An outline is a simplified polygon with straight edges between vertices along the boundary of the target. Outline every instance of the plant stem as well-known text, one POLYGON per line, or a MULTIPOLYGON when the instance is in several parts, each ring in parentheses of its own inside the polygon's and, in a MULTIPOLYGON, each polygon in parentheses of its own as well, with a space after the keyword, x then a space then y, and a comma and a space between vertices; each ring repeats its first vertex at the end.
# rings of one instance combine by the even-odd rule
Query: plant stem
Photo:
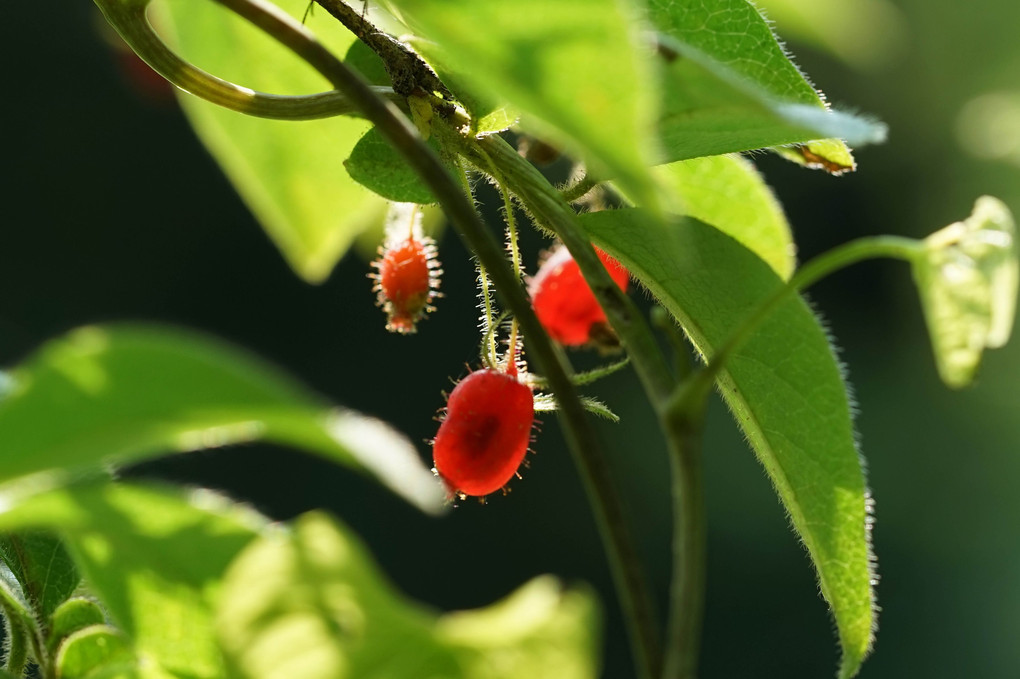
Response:
POLYGON ((575 183, 565 188, 560 192, 565 202, 572 203, 582 198, 601 183, 589 173, 583 176, 575 183))
POLYGON ((353 106, 373 124, 415 170, 436 196, 455 229, 485 266, 505 304, 518 319, 527 342, 529 353, 547 377, 559 404, 566 437, 579 469, 595 513, 631 635, 639 676, 648 679, 655 675, 660 660, 659 641, 648 592, 620 501, 598 440, 569 377, 570 368, 562 351, 553 345, 532 310, 526 293, 505 257, 503 249, 476 212, 472 202, 408 119, 391 103, 385 100, 354 72, 320 45, 300 24, 260 0, 215 0, 261 28, 302 57, 348 97, 353 106))
POLYGON ((702 396, 691 403, 692 407, 682 412, 675 411, 664 414, 671 443, 672 516, 673 520, 673 565, 670 586, 670 606, 666 634, 663 679, 694 679, 697 673, 704 608, 706 564, 706 526, 702 464, 701 433, 705 400, 702 396))
MULTIPOLYGON (((153 69, 177 87, 200 98, 231 110, 258 117, 283 120, 307 120, 356 114, 357 110, 344 94, 336 90, 308 95, 288 96, 262 93, 235 84, 212 75, 183 60, 163 43, 146 18, 146 9, 150 0, 129 4, 119 0, 95 0, 96 4, 125 42, 153 69)), ((374 87, 377 94, 396 102, 404 100, 389 87, 374 87)))
POLYGON ((828 275, 861 261, 878 258, 892 258, 913 261, 923 249, 923 243, 918 240, 895 236, 876 236, 861 238, 844 244, 820 255, 800 267, 787 283, 779 288, 755 309, 743 324, 733 332, 729 338, 711 358, 707 366, 694 376, 704 382, 712 383, 727 361, 754 333, 776 308, 792 295, 804 290, 828 275))
POLYGON ((536 168, 525 160, 503 139, 494 134, 476 139, 474 144, 463 144, 462 149, 470 159, 484 169, 486 161, 498 164, 509 189, 514 193, 539 225, 552 230, 561 239, 576 262, 626 349, 651 401, 664 400, 673 392, 674 381, 649 325, 635 305, 611 278, 594 250, 590 239, 578 222, 578 217, 563 197, 536 168), (477 144, 478 150, 471 148, 477 144))
POLYGON ((700 431, 708 390, 689 390, 682 408, 673 408, 674 381, 650 328, 635 307, 610 278, 565 198, 551 186, 535 168, 519 157, 505 141, 493 136, 477 140, 478 152, 466 147, 463 152, 484 168, 486 163, 498 165, 504 180, 538 224, 554 230, 572 254, 628 352, 658 417, 668 450, 673 481, 674 561, 666 661, 656 669, 666 669, 665 677, 693 677, 697 663, 704 595, 705 551, 705 524, 700 445, 700 431))

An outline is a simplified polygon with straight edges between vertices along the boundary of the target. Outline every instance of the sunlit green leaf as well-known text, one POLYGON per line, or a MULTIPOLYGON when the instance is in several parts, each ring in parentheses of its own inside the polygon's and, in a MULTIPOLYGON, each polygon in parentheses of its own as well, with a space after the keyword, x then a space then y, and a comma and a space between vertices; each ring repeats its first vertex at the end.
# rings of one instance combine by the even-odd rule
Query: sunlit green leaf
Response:
POLYGON ((798 156, 802 162, 835 171, 853 169, 853 159, 843 142, 815 143, 830 136, 858 144, 883 141, 885 126, 845 113, 827 112, 821 97, 789 59, 756 8, 745 0, 723 0, 719 2, 673 2, 669 0, 650 0, 650 20, 660 32, 660 52, 664 57, 664 104, 661 133, 667 161, 772 146, 798 144, 798 148, 785 154, 798 156))
POLYGON ((652 193, 646 169, 653 159, 652 122, 655 118, 654 80, 649 51, 641 42, 639 26, 624 4, 615 0, 520 0, 510 3, 499 0, 476 0, 468 4, 457 0, 389 0, 420 39, 411 43, 441 69, 451 70, 470 83, 477 92, 489 94, 496 101, 506 101, 522 112, 521 127, 562 146, 589 161, 599 175, 616 177, 633 192, 643 198, 652 193))
POLYGON ((93 676, 95 671, 107 665, 133 664, 134 656, 129 640, 117 630, 107 625, 96 624, 72 633, 60 646, 55 661, 58 674, 62 679, 86 679, 93 676))
MULTIPOLYGON (((869 541, 868 494, 854 438, 850 406, 841 371, 825 333, 807 305, 799 297, 781 305, 744 346, 731 357, 719 380, 719 389, 768 474, 816 568, 821 591, 832 608, 843 650, 840 674, 845 678, 855 674, 871 643, 875 614, 871 585, 873 577, 869 541)), ((661 225, 634 208, 583 215, 582 223, 598 244, 620 260, 677 320, 700 352, 709 358, 761 301, 782 285, 782 280, 757 256, 720 231, 689 218, 661 225)))
POLYGON ((62 542, 56 535, 41 530, 0 534, 0 556, 19 582, 26 598, 40 617, 45 619, 74 592, 80 580, 76 567, 62 542))
POLYGON ((491 609, 439 616, 400 596, 382 577, 360 543, 341 526, 323 514, 306 514, 297 520, 291 531, 267 535, 245 550, 230 569, 223 591, 216 625, 232 672, 246 679, 381 679, 385 677, 443 677, 449 679, 496 679, 505 677, 552 676, 568 679, 594 676, 596 647, 592 631, 593 605, 588 593, 562 591, 551 580, 539 580, 491 609))
MULTIPOLYGON (((198 134, 295 271, 311 283, 324 280, 359 232, 381 219, 382 200, 350 179, 341 163, 370 125, 363 120, 345 117, 300 122, 265 120, 230 111, 184 94, 180 100, 198 134)), ((333 89, 320 75, 272 39, 214 2, 188 1, 159 3, 161 26, 184 57, 212 74, 236 83, 275 94, 307 94, 333 89)), ((335 54, 343 55, 355 39, 323 11, 310 16, 308 23, 335 54)), ((300 19, 309 4, 304 0, 277 0, 276 4, 300 19)))
POLYGON ((14 386, 0 404, 0 481, 48 469, 91 467, 101 462, 136 460, 172 451, 193 450, 261 439, 294 446, 368 473, 425 511, 437 511, 443 506, 444 492, 409 441, 381 422, 351 412, 334 409, 281 372, 241 350, 199 334, 168 328, 125 325, 83 328, 46 345, 9 374, 14 386))
POLYGON ((436 626, 437 638, 455 648, 464 668, 464 676, 474 679, 515 679, 519 677, 555 677, 559 679, 588 679, 597 676, 601 649, 594 631, 598 613, 592 594, 583 590, 565 590, 555 578, 543 576, 529 582, 504 599, 483 609, 456 612, 441 616, 436 626))
POLYGON ((66 601, 55 610, 50 620, 49 631, 46 643, 47 649, 52 653, 64 638, 77 631, 93 625, 98 625, 105 622, 105 615, 99 605, 93 600, 76 596, 66 601))
POLYGON ((683 213, 716 227, 751 250, 772 267, 779 276, 788 280, 795 267, 795 246, 787 219, 776 197, 750 161, 735 155, 707 157, 672 163, 655 168, 655 175, 662 185, 675 195, 683 213))
POLYGON ((915 259, 913 269, 931 337, 940 375, 948 386, 959 388, 971 383, 977 371, 984 349, 1001 347, 1008 341, 1014 324, 1018 283, 1018 249, 1014 219, 1008 208, 1001 201, 985 195, 976 202, 972 215, 933 234, 926 239, 924 255, 915 259))
POLYGON ((183 676, 201 678, 223 676, 222 663, 213 632, 210 608, 222 574, 232 559, 265 525, 264 519, 206 491, 186 492, 136 484, 96 482, 24 495, 23 486, 10 486, 0 498, 0 530, 46 528, 60 531, 71 547, 90 585, 138 653, 150 656, 167 670, 183 676))

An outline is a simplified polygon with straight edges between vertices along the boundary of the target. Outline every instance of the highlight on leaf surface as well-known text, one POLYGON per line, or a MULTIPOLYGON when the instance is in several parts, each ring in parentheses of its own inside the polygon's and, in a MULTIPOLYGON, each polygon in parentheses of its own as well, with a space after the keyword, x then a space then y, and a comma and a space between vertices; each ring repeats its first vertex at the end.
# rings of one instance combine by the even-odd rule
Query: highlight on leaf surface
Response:
POLYGON ((928 237, 922 254, 913 261, 913 270, 930 334, 940 376, 949 387, 958 388, 972 383, 985 348, 999 348, 1009 340, 1014 320, 1020 271, 1014 218, 1006 205, 991 196, 983 196, 977 200, 970 218, 950 225, 928 237))
POLYGON ((277 368, 243 350, 202 334, 169 327, 124 324, 81 328, 47 343, 8 374, 14 385, 0 404, 0 480, 8 480, 51 469, 94 469, 103 464, 132 462, 167 454, 261 440, 292 446, 370 475, 424 512, 439 512, 443 506, 443 490, 419 458, 413 444, 386 424, 355 412, 334 407, 277 368))
POLYGON ((228 569, 219 601, 216 631, 233 676, 243 679, 360 679, 364 677, 446 677, 450 679, 508 679, 531 676, 548 676, 560 679, 588 679, 596 674, 598 609, 590 592, 564 588, 548 576, 531 581, 504 600, 483 609, 439 615, 397 592, 382 574, 361 542, 343 525, 321 512, 300 515, 288 530, 269 533, 252 542, 228 569))
MULTIPOLYGON (((344 116, 298 122, 263 119, 234 112, 182 92, 180 102, 198 136, 293 270, 309 283, 322 283, 359 234, 381 220, 383 200, 350 178, 340 160, 347 157, 371 126, 366 121, 344 116)), ((331 88, 317 72, 263 32, 223 8, 220 3, 193 0, 158 3, 150 12, 170 45, 183 57, 215 74, 238 84, 279 94, 294 95, 314 93, 331 88)), ((329 14, 320 12, 308 18, 308 26, 334 54, 344 55, 356 41, 348 31, 339 31, 329 14)), ((299 21, 307 8, 307 0, 274 0, 273 4, 299 21)))

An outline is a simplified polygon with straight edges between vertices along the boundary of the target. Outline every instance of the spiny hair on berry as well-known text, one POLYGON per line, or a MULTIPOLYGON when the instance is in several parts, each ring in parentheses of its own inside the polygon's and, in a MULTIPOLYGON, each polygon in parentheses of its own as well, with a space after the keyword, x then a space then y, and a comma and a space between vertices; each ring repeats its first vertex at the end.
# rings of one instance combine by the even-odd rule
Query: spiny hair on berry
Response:
POLYGON ((404 334, 416 333, 417 323, 427 313, 435 310, 432 302, 441 295, 438 291, 440 283, 441 270, 434 241, 421 233, 421 216, 417 206, 412 204, 394 204, 387 218, 386 241, 379 249, 379 258, 371 265, 377 270, 369 275, 375 282, 373 288, 377 296, 377 303, 387 315, 387 330, 404 334))

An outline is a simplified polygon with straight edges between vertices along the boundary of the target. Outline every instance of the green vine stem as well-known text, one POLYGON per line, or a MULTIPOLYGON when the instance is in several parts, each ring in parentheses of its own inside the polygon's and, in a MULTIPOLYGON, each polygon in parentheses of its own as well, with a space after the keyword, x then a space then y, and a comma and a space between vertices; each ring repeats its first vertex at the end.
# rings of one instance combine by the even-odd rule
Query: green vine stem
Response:
POLYGON ((0 608, 3 612, 6 654, 4 669, 15 677, 22 676, 30 654, 34 655, 43 675, 47 676, 48 661, 41 651, 42 645, 38 635, 37 623, 27 611, 27 604, 11 591, 5 583, 0 585, 0 608))
MULTIPOLYGON (((395 105, 317 42, 306 28, 264 0, 214 0, 265 31, 316 69, 344 96, 352 111, 368 119, 418 173, 436 196, 455 229, 486 268, 501 298, 517 318, 527 342, 530 356, 546 376, 559 404, 566 438, 575 459, 595 513, 631 637, 639 677, 647 679, 657 675, 661 661, 660 642, 648 590, 619 497, 601 447, 569 376, 571 369, 562 350, 552 344, 532 310, 526 293, 505 257, 504 250, 479 217, 472 202, 411 123, 395 105)), ((96 0, 100 5, 117 11, 104 11, 114 25, 145 20, 141 13, 148 0, 120 3, 110 0, 96 0)), ((141 46, 151 52, 151 44, 141 46)))
POLYGON ((571 252, 629 354, 657 415, 668 449, 671 468, 673 517, 673 568, 664 662, 660 668, 663 677, 688 679, 695 676, 699 652, 704 598, 706 535, 701 456, 701 432, 705 405, 710 388, 698 391, 688 390, 682 411, 671 408, 675 382, 649 326, 633 304, 611 280, 563 195, 554 189, 535 168, 524 160, 502 139, 491 136, 476 140, 480 150, 474 151, 467 144, 463 150, 476 163, 488 161, 499 166, 503 178, 537 223, 553 230, 571 252))
MULTIPOLYGON (((257 117, 284 120, 309 120, 344 115, 356 115, 358 110, 343 93, 337 90, 307 95, 290 96, 262 93, 240 86, 207 73, 184 60, 166 46, 148 21, 146 11, 151 0, 94 0, 99 8, 124 41, 154 70, 179 88, 200 98, 231 110, 257 117)), ((404 101, 389 87, 372 87, 377 95, 395 102, 404 101)))
MULTIPOLYGON (((795 274, 752 312, 746 320, 710 358, 708 365, 693 376, 692 380, 703 383, 698 389, 704 389, 704 384, 711 385, 728 360, 754 333, 773 311, 791 295, 801 292, 820 280, 839 270, 868 259, 885 258, 899 259, 912 262, 923 253, 923 241, 897 236, 875 236, 861 238, 844 244, 818 256, 800 267, 795 274)), ((671 410, 684 410, 691 395, 679 388, 672 398, 671 410)))

